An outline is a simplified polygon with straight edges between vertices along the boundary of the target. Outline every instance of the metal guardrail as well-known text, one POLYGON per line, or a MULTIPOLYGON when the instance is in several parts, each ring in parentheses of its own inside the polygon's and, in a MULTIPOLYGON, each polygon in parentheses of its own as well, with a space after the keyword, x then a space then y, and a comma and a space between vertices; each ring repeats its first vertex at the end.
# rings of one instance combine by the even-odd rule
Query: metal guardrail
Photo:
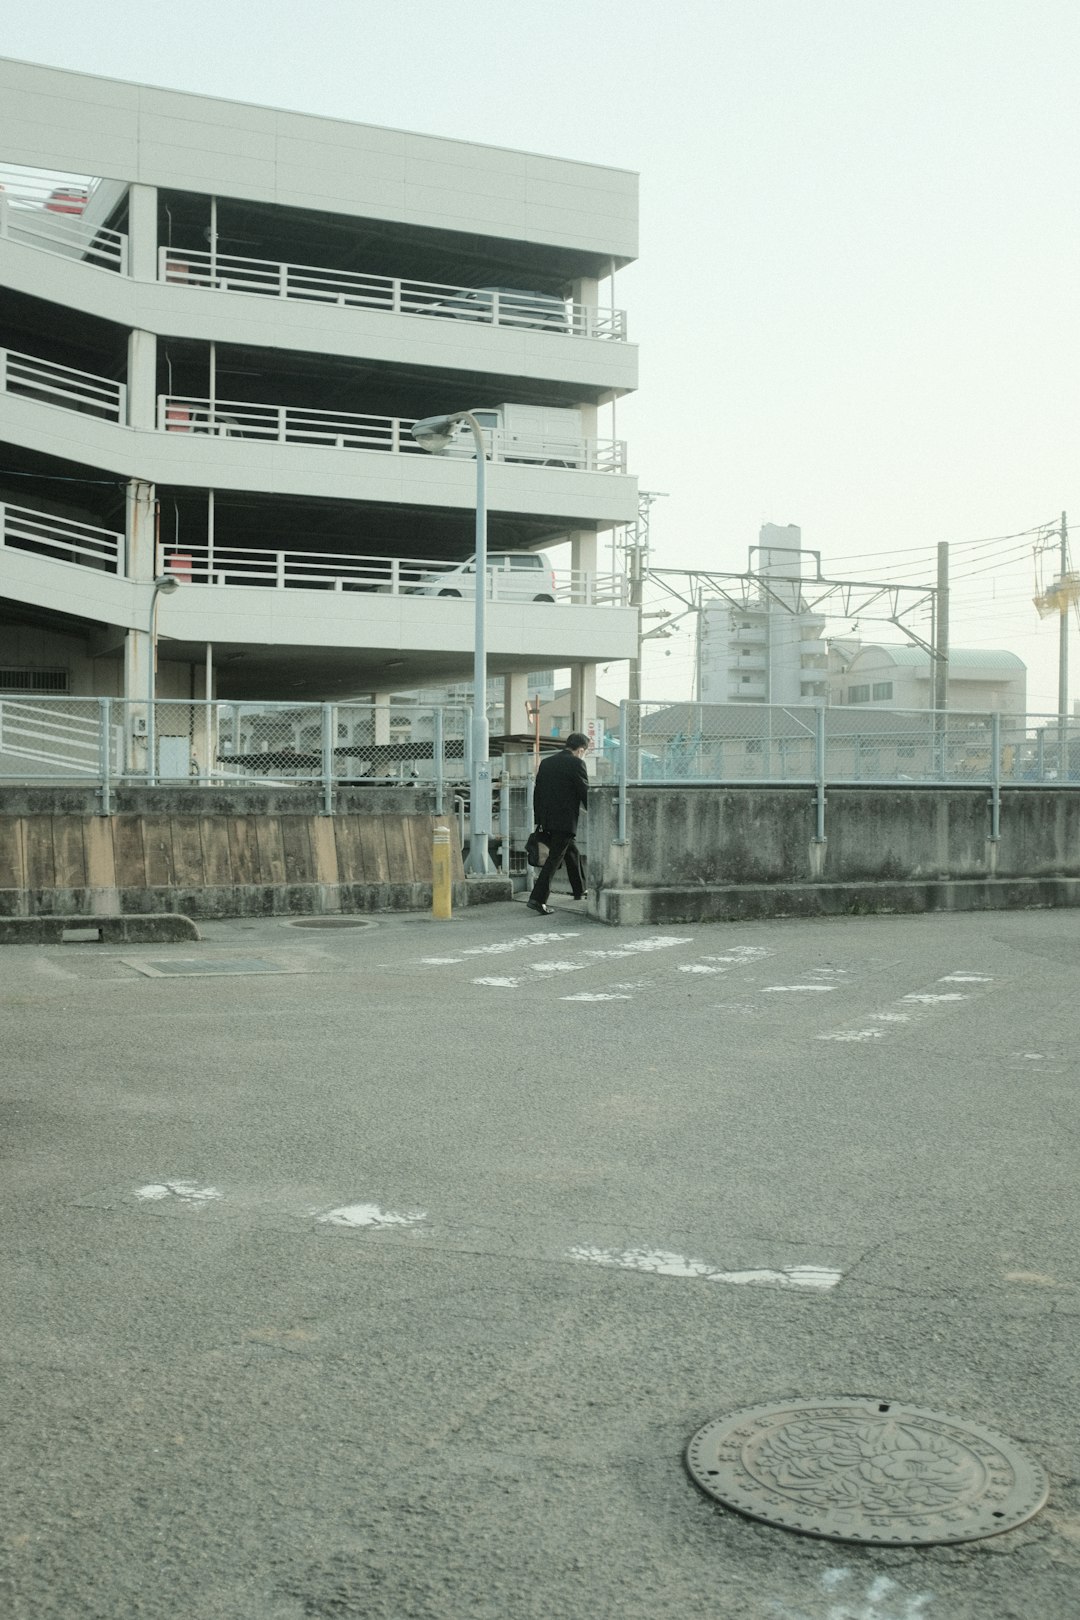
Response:
POLYGON ((206 289, 326 303, 406 315, 473 322, 560 335, 618 341, 626 341, 626 311, 582 305, 548 296, 504 289, 476 288, 409 280, 340 269, 258 259, 206 250, 171 247, 159 249, 159 278, 168 283, 206 289))
MULTIPOLYGON (((158 397, 157 422, 159 431, 198 434, 288 444, 399 454, 426 454, 410 433, 414 419, 328 411, 316 409, 187 396, 165 395, 158 397)), ((627 471, 626 441, 581 439, 560 442, 555 447, 540 437, 529 439, 516 432, 511 441, 499 428, 485 432, 491 461, 619 473, 627 471)), ((461 449, 462 460, 473 452, 461 449)))
POLYGON ((113 422, 124 423, 126 419, 126 384, 13 350, 0 349, 0 390, 14 396, 94 415, 113 422))
POLYGON ((0 239, 8 239, 54 255, 79 261, 88 266, 126 275, 128 270, 128 239, 126 234, 85 220, 78 214, 57 211, 44 201, 29 196, 19 197, 0 193, 0 239))
POLYGON ((0 505, 0 546, 64 562, 122 574, 124 559, 124 536, 120 533, 89 524, 13 504, 0 505))
MULTIPOLYGON (((460 565, 441 559, 404 559, 322 552, 282 551, 192 542, 164 548, 164 568, 188 584, 288 589, 353 590, 396 595, 472 595, 471 581, 460 577, 460 565)), ((122 575, 125 551, 124 534, 26 507, 0 504, 0 547, 122 575)), ((624 575, 577 570, 537 570, 535 583, 530 572, 493 566, 488 571, 490 600, 519 602, 543 599, 569 605, 622 607, 627 604, 628 584, 624 575)))
MULTIPOLYGON (((331 553, 264 550, 192 543, 179 548, 164 548, 164 568, 187 583, 284 589, 326 589, 410 596, 473 595, 472 577, 463 578, 458 564, 432 559, 404 559, 331 553)), ((554 601, 569 605, 626 606, 628 587, 625 575, 576 570, 528 571, 492 566, 487 571, 490 601, 554 601)))

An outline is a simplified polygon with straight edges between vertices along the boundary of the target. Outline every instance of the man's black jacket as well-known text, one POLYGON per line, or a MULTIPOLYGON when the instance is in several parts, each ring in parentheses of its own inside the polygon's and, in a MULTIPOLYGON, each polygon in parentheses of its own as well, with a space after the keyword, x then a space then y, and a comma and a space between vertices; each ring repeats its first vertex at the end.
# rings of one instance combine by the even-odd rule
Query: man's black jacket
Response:
POLYGON ((535 782, 533 800, 534 817, 537 825, 554 833, 575 834, 580 810, 587 807, 588 775, 584 761, 565 748, 558 753, 544 758, 539 765, 535 782))

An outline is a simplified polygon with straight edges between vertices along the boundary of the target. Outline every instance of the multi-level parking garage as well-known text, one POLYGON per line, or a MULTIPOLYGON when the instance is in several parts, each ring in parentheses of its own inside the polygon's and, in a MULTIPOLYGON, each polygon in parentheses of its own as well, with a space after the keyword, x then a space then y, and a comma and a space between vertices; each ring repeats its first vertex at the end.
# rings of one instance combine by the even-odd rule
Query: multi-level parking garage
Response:
POLYGON ((598 568, 605 533, 635 518, 636 494, 612 403, 636 385, 636 355, 614 296, 615 274, 636 252, 636 179, 622 171, 190 96, 6 61, 0 70, 0 404, 0 619, 5 645, 0 682, 13 689, 141 698, 147 688, 153 579, 171 571, 183 587, 158 599, 158 695, 282 699, 372 696, 470 674, 473 604, 429 587, 473 552, 476 467, 468 455, 426 457, 409 433, 416 418, 466 409, 489 411, 489 550, 551 555, 551 600, 532 600, 496 575, 488 617, 489 668, 512 679, 535 669, 570 666, 580 723, 594 707, 594 664, 634 655, 636 622, 620 579, 598 568))

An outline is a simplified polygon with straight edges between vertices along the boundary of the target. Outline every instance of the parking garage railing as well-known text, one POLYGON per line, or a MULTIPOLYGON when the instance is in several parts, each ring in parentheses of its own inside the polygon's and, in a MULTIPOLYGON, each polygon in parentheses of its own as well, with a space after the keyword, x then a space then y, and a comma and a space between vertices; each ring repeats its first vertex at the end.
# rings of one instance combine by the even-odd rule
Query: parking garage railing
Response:
MULTIPOLYGON (((399 596, 472 596, 475 581, 458 564, 442 559, 405 559, 325 552, 238 547, 207 542, 186 542, 162 547, 163 568, 185 584, 369 592, 399 596)), ((125 545, 123 533, 14 504, 0 504, 0 548, 121 575, 124 567, 125 545)), ((489 597, 492 601, 549 602, 588 607, 625 607, 628 601, 628 584, 624 573, 563 569, 529 571, 493 566, 488 569, 489 597)))
POLYGON ((478 323, 609 341, 627 341, 626 312, 618 309, 590 306, 525 292, 424 282, 339 269, 229 255, 205 250, 172 247, 159 249, 159 279, 173 285, 299 300, 413 316, 478 323))
MULTIPOLYGON (((230 400, 211 400, 195 396, 161 395, 157 404, 157 426, 163 432, 198 434, 275 443, 399 454, 426 454, 410 433, 415 419, 230 400)), ((484 432, 492 462, 600 472, 626 473, 626 441, 533 437, 492 428, 484 432)), ((446 453, 461 459, 472 459, 472 451, 464 441, 446 453)))
POLYGON ((126 418, 126 387, 124 383, 14 350, 0 348, 0 390, 14 396, 94 415, 110 422, 123 423, 126 418))
POLYGON ((124 537, 121 533, 87 523, 13 504, 0 504, 0 547, 50 559, 118 574, 124 571, 124 537))
POLYGON ((0 237, 61 257, 77 260, 89 266, 123 274, 128 271, 128 238, 126 234, 85 220, 78 214, 56 211, 47 201, 30 196, 9 196, 0 191, 0 237))
MULTIPOLYGON (((475 578, 458 563, 432 559, 407 559, 301 551, 238 548, 206 543, 185 543, 181 548, 164 547, 164 568, 185 583, 289 589, 324 589, 414 596, 473 597, 475 578)), ((628 584, 625 574, 566 569, 523 570, 493 565, 487 569, 489 601, 551 602, 590 607, 628 605, 628 584)))

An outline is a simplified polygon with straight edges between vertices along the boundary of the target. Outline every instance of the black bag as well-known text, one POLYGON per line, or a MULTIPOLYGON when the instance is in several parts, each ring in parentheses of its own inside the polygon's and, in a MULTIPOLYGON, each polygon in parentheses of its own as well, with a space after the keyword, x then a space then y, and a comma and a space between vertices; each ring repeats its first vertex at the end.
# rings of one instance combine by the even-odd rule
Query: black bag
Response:
POLYGON ((525 854, 529 865, 534 868, 539 868, 543 866, 547 858, 549 846, 546 842, 541 842, 541 829, 536 827, 525 842, 525 854))

